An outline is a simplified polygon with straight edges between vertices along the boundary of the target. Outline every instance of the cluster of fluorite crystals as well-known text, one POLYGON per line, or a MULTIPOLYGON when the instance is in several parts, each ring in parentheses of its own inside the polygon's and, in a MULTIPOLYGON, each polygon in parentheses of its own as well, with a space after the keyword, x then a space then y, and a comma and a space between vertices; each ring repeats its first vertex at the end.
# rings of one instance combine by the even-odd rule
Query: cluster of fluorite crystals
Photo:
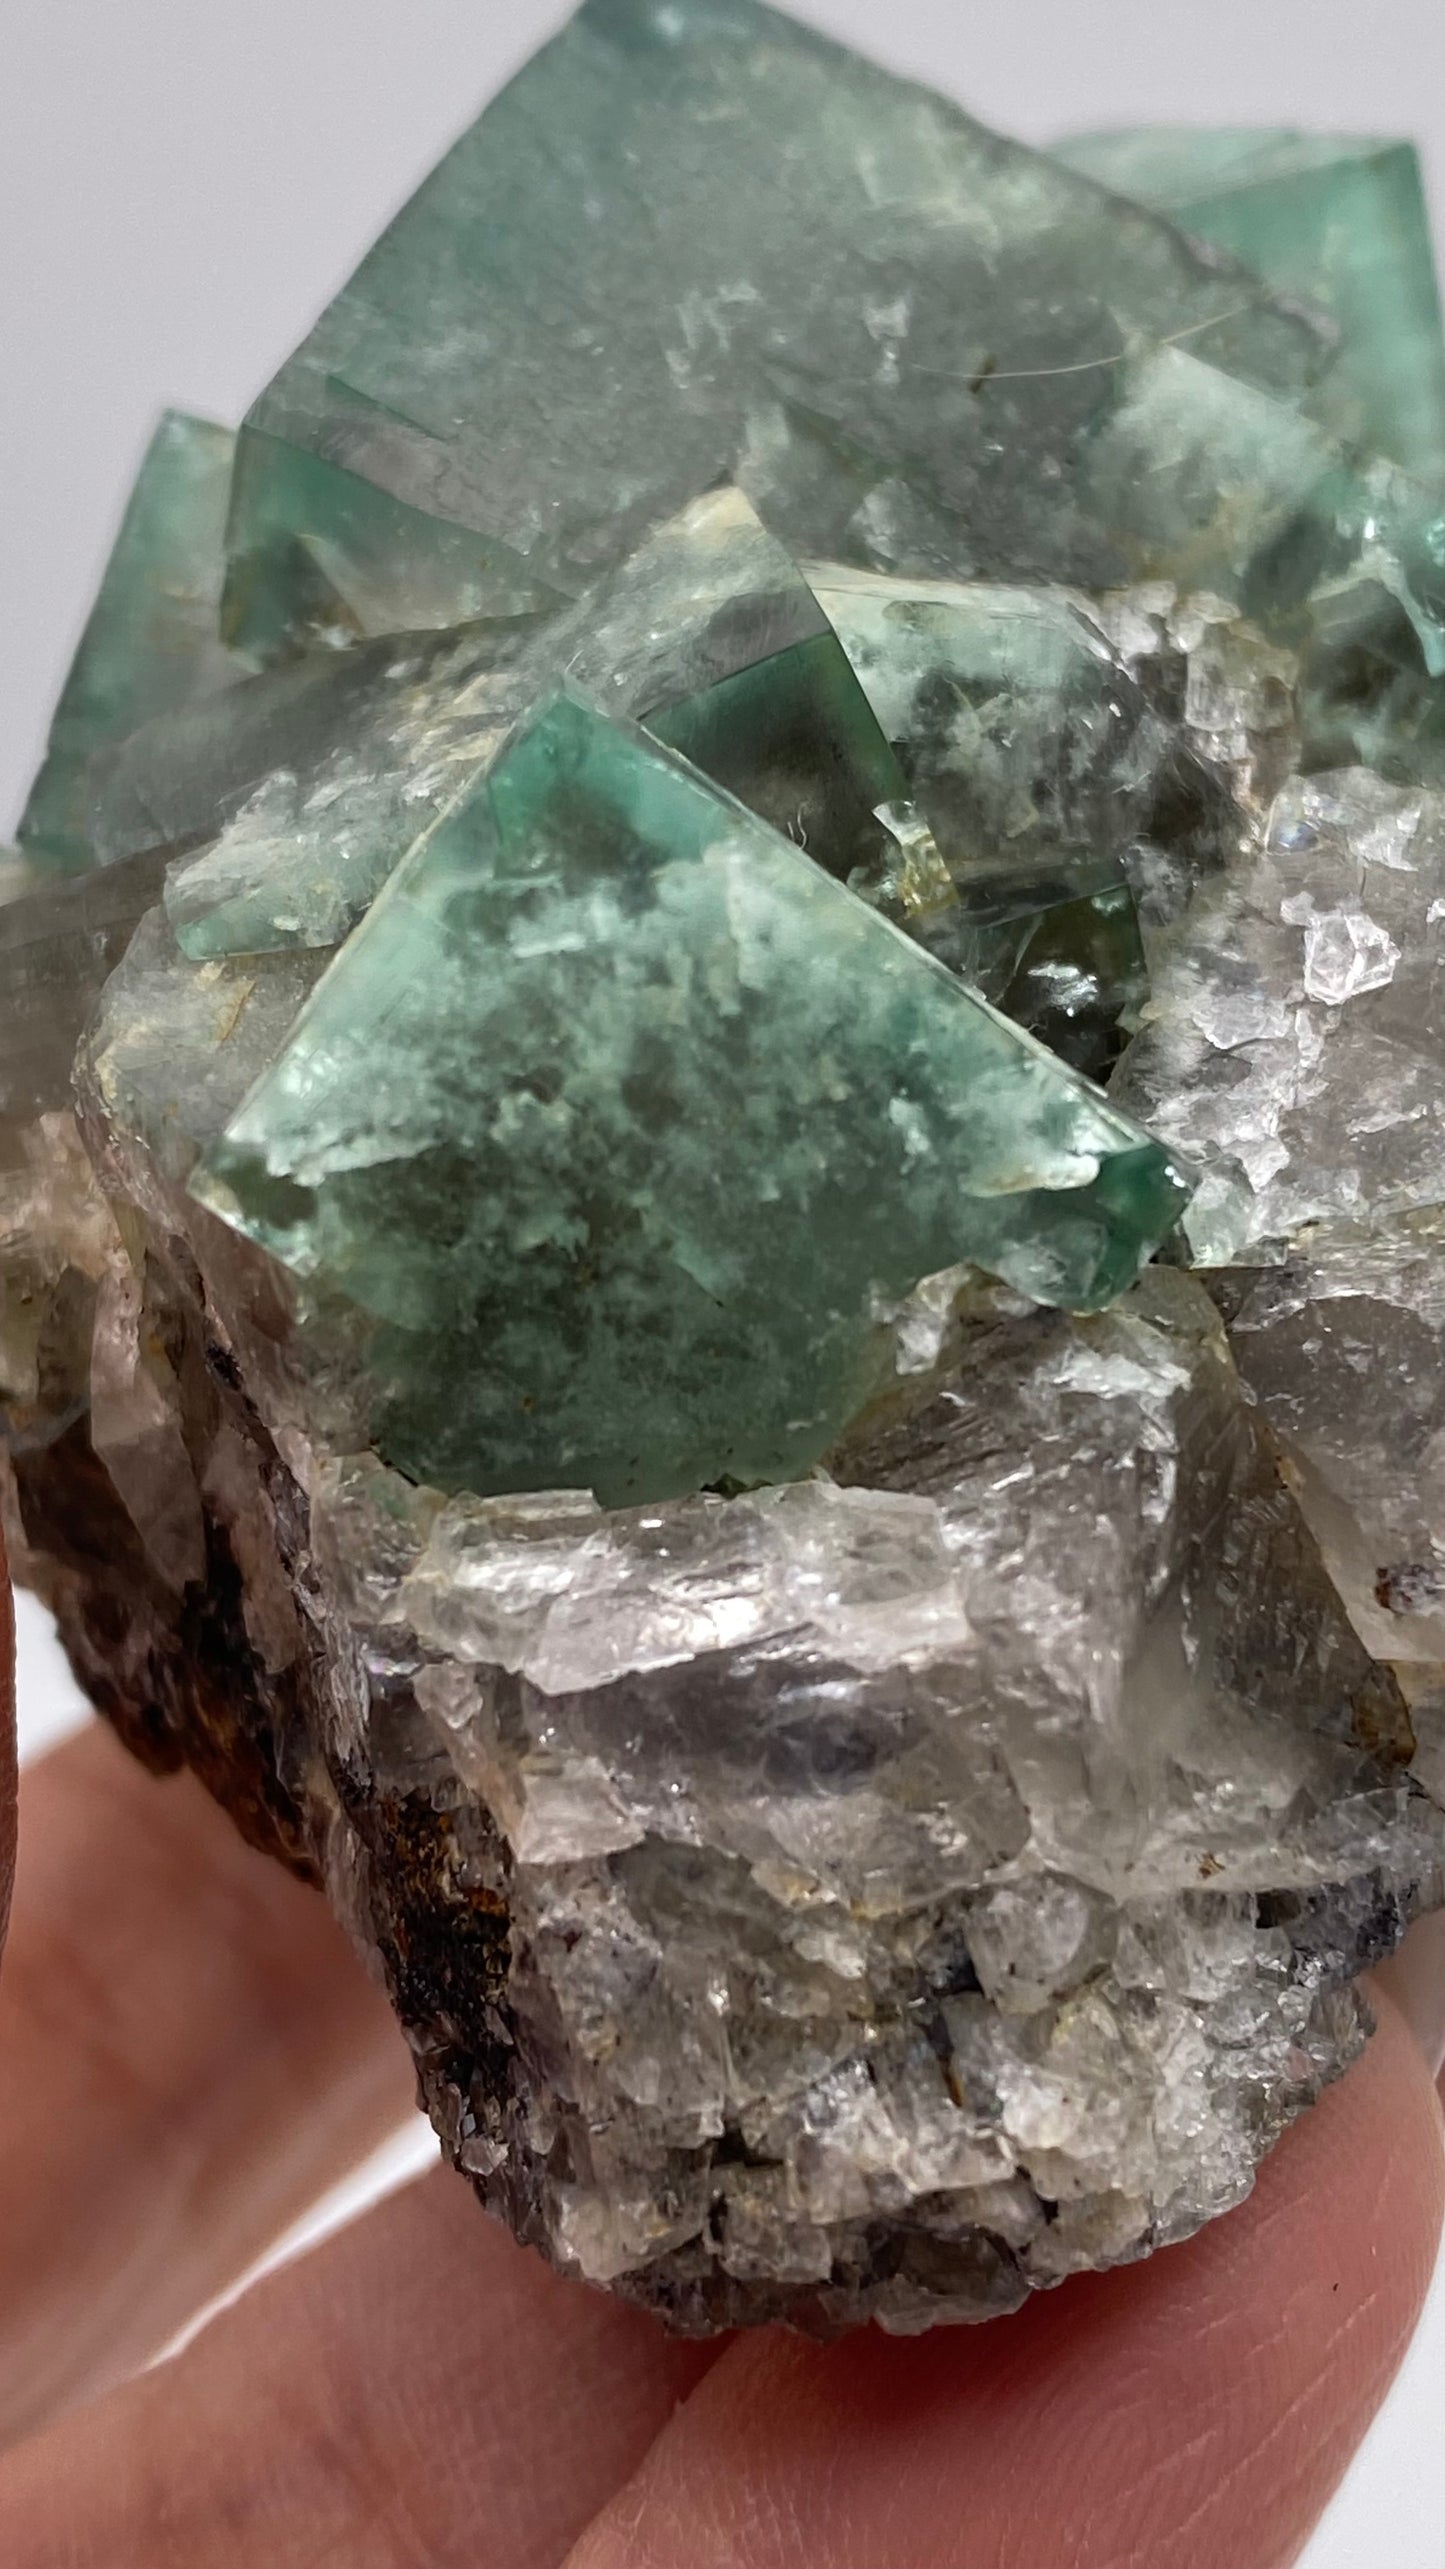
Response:
POLYGON ((1358 1976, 1445 1885, 1445 353, 1416 162, 1407 147, 1272 134, 1102 135, 1039 156, 747 0, 588 0, 402 211, 236 435, 169 416, 149 449, 0 888, 0 1475, 14 1560, 47 1598, 93 1698, 157 1767, 190 1762, 256 1839, 323 1884, 389 1984, 446 2148, 524 2239, 694 2330, 780 2317, 814 2329, 983 2317, 1076 2270, 1138 2256, 1239 2200, 1264 2149, 1365 2039, 1358 1976))

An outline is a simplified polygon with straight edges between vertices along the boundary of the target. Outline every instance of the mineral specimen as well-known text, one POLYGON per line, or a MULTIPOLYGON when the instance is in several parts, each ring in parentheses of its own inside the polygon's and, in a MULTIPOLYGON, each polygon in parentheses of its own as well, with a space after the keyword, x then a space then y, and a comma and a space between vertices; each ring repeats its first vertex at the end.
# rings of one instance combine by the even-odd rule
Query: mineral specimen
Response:
MULTIPOLYGON (((515 722, 567 678, 591 687, 612 715, 637 718, 737 796, 900 917, 955 901, 954 892, 838 636, 796 564, 768 534, 742 494, 730 486, 702 496, 656 532, 628 562, 570 609, 548 617, 502 621, 402 653, 353 652, 336 661, 328 683, 305 666, 244 688, 219 736, 166 723, 140 735, 139 754, 161 777, 138 800, 154 816, 179 747, 185 804, 171 803, 171 835, 191 835, 196 813, 213 816, 240 738, 250 793, 221 837, 171 879, 166 908, 185 950, 195 956, 338 943, 382 888, 402 848, 427 818, 438 818, 487 770, 515 722), (910 899, 909 867, 922 878, 910 899)), ((138 785, 134 750, 124 778, 106 780, 111 847, 128 836, 125 814, 138 785)))
POLYGON ((390 1988, 444 2147, 521 2238, 686 2329, 975 2319, 1184 2235, 1246 2192, 1262 2152, 1367 2038, 1358 1978, 1445 1889, 1445 508, 1437 310, 1409 151, 1219 137, 1074 145, 1109 186, 1012 144, 748 0, 591 0, 423 186, 232 440, 172 418, 148 456, 0 890, 0 1491, 13 1560, 49 1601, 92 1697, 152 1765, 191 1764, 254 1839, 323 1887, 390 1988))

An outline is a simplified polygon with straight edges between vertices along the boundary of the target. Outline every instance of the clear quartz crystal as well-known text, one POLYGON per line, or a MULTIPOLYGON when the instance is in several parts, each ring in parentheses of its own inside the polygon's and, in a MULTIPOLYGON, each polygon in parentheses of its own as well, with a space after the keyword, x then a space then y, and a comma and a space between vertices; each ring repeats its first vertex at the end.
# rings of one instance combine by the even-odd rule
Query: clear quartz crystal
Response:
POLYGON ((1383 1660, 1399 1662, 1417 1689, 1445 1654, 1445 1311, 1437 1281, 1445 1205, 1445 1020, 1441 1016, 1445 799, 1355 770, 1292 781, 1275 801, 1267 833, 1225 886, 1200 893, 1166 940, 1146 1021, 1116 1073, 1115 1092, 1206 1172, 1185 1221, 1194 1257, 1213 1277, 1243 1375, 1286 1446, 1299 1496, 1358 1632, 1383 1660))
POLYGON ((1114 1075, 1113 1094, 1192 1162, 1228 1162, 1246 1181, 1236 1239, 1204 1262, 1280 1258, 1302 1232, 1335 1221, 1378 1223, 1445 1202, 1445 978, 1445 914, 1437 889, 1445 875, 1445 796, 1392 786, 1359 770, 1293 780, 1276 798, 1265 834, 1227 875, 1203 886, 1178 926, 1161 939, 1145 1023, 1114 1075))

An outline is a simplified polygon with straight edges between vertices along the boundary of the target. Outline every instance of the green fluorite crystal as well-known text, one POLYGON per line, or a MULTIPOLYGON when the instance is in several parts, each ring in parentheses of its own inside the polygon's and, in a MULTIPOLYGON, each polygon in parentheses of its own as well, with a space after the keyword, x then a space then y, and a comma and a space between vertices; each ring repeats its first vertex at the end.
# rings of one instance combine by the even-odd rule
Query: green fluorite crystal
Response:
POLYGON ((396 219, 249 416, 239 454, 227 615, 238 638, 263 651, 290 633, 438 621, 530 602, 519 582, 575 594, 658 521, 724 473, 740 479, 775 531, 797 548, 899 567, 1054 576, 1100 585, 1128 574, 1108 523, 1079 507, 1069 463, 1117 401, 1127 351, 1184 334, 1197 354, 1332 418, 1329 340, 1247 274, 1041 156, 988 132, 947 101, 883 72, 752 0, 592 0, 485 112, 396 219))
POLYGON ((467 628, 447 647, 425 640, 346 690, 341 677, 302 696, 299 674, 272 673, 254 684, 270 749, 261 785, 213 845, 175 870, 167 889, 167 911, 184 951, 195 957, 336 944, 363 913, 416 835, 476 783, 523 712, 566 677, 591 690, 607 709, 638 720, 839 875, 906 921, 926 900, 945 910, 955 896, 923 825, 908 809, 906 779, 832 626, 792 558, 766 531, 742 493, 725 486, 693 502, 585 599, 549 617, 467 628), (289 728, 301 714, 294 756, 286 757, 265 714, 272 706, 289 728))
POLYGON ((1087 502, 1106 516, 1131 550, 1137 577, 1170 577, 1230 595, 1264 626, 1305 632, 1323 597, 1348 593, 1370 580, 1392 593, 1414 634, 1416 657, 1433 677, 1445 672, 1445 505, 1383 459, 1360 459, 1303 415, 1174 347, 1148 352, 1124 368, 1120 401, 1080 462, 1087 502))
POLYGON ((1084 502, 1118 528, 1141 580, 1165 579, 1231 599, 1259 628, 1301 657, 1303 756, 1308 766, 1360 758, 1407 782, 1438 776, 1445 751, 1445 500, 1381 458, 1366 458, 1325 435, 1312 420, 1174 347, 1143 355, 1126 369, 1122 400, 1079 466, 1084 502))
POLYGON ((201 1197, 315 1285, 370 1316, 375 1433, 385 1455, 421 1479, 483 1491, 591 1485, 607 1503, 795 1475, 825 1450, 878 1381, 880 1317, 921 1275, 971 1258, 1042 1299, 1083 1307, 1112 1299, 1176 1220, 1185 1192, 1163 1152, 792 846, 667 752, 564 693, 513 743, 482 789, 418 848, 321 984, 289 1042, 192 1181, 201 1197))
MULTIPOLYGON (((428 509, 400 501, 369 477, 291 440, 274 437, 253 421, 237 454, 233 515, 244 550, 232 562, 226 588, 226 631, 235 645, 262 663, 312 644, 347 644, 368 633, 447 626, 465 620, 525 614, 557 603, 559 592, 529 571, 512 547, 428 509)), ((337 408, 368 441, 393 439, 407 422, 369 406, 364 396, 338 382, 332 393, 337 408)))
POLYGON ((238 453, 225 621, 236 642, 263 657, 315 636, 449 622, 575 596, 702 487, 731 475, 793 551, 882 570, 1107 588, 1146 578, 1218 586, 1295 641, 1320 584, 1349 593, 1349 644, 1330 643, 1306 687, 1334 757, 1344 722, 1366 751, 1399 736, 1398 766, 1433 758, 1445 647, 1445 541, 1439 499, 1355 460, 1372 348, 1321 313, 1073 171, 989 133, 947 102, 895 79, 751 0, 593 0, 490 106, 395 221, 249 416, 238 453))
POLYGON ((808 573, 936 839, 956 899, 918 923, 925 941, 1006 1012, 1080 1067, 1100 1075, 1118 1052, 1120 1028, 1147 992, 1144 955, 1124 860, 1160 819, 1162 804, 1178 783, 1174 733, 1123 669, 1081 602, 1060 591, 894 577, 819 564, 808 573))
POLYGON ((563 675, 590 692, 606 710, 634 719, 865 895, 907 914, 909 866, 930 878, 934 900, 947 904, 952 890, 920 820, 909 808, 907 779, 828 616, 793 557, 767 530, 741 489, 725 484, 691 503, 642 545, 620 569, 540 634, 529 664, 537 692, 563 675))
POLYGON ((1311 297, 1331 314, 1343 335, 1338 378, 1354 395, 1359 439, 1427 478, 1445 477, 1445 340, 1429 219, 1416 149, 1406 141, 1273 130, 1135 128, 1073 136, 1055 148, 1068 165, 1156 209, 1236 256, 1282 293, 1311 297))
POLYGON ((1082 602, 1054 589, 902 578, 818 563, 807 574, 909 779, 909 789, 926 807, 941 850, 957 879, 1038 861, 1075 866, 1080 887, 1142 830, 1169 733, 1125 674, 1082 602))
POLYGON ((87 768, 94 755, 164 710, 216 691, 241 673, 220 643, 217 620, 235 439, 229 431, 177 413, 166 413, 155 432, 127 507, 125 517, 53 722, 46 758, 18 828, 21 846, 35 863, 73 871, 92 862, 87 768))

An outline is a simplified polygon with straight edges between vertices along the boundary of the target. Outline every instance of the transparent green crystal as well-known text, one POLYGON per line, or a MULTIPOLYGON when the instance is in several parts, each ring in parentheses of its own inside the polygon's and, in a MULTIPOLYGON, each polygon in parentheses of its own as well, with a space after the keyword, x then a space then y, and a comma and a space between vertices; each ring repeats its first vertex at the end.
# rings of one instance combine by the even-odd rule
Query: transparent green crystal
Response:
POLYGON ((877 1383, 884 1309, 923 1274, 970 1258, 1039 1298, 1082 1306, 1111 1300, 1175 1222, 1187 1191, 1163 1152, 864 904, 684 762, 568 693, 553 700, 512 744, 481 789, 419 846, 330 969, 285 1047, 191 1181, 200 1198, 283 1260, 324 1299, 342 1295, 370 1322, 364 1340, 378 1450, 416 1477, 482 1492, 589 1484, 608 1502, 797 1475, 822 1453, 877 1383))
POLYGON ((215 692, 241 673, 219 640, 217 621, 223 569, 223 550, 235 441, 231 432, 173 411, 164 415, 151 441, 53 721, 45 760, 30 795, 18 832, 21 848, 38 865, 73 871, 94 862, 87 771, 95 754, 164 710, 215 692))
POLYGON ((1326 702, 1366 730, 1382 728, 1382 671, 1403 673, 1411 722, 1424 739, 1438 728, 1445 666, 1445 500, 1381 458, 1362 458, 1325 434, 1312 420, 1174 347, 1143 354, 1123 369, 1122 399, 1079 459, 1080 502, 1117 528, 1140 580, 1161 578, 1223 594, 1269 635, 1289 641, 1305 655, 1305 762, 1320 763, 1311 728, 1314 706, 1326 702))
POLYGON ((924 940, 1010 1016, 1092 1076, 1105 1075, 1148 988, 1143 948, 1124 862, 1130 850, 1168 820, 1177 762, 1173 732, 1126 673, 1079 601, 1062 591, 997 583, 928 581, 812 564, 808 572, 933 832, 957 896, 954 908, 922 924, 924 940))
MULTIPOLYGON (((167 889, 167 912, 183 949, 194 957, 339 943, 421 831, 475 782, 513 724, 540 696, 569 676, 611 710, 638 720, 838 874, 906 920, 919 901, 900 888, 898 824, 908 827, 906 778, 813 591, 739 491, 725 486, 693 502, 585 599, 549 618, 470 628, 441 651, 426 636, 350 689, 320 673, 302 695, 303 670, 268 675, 249 692, 269 691, 270 775, 213 846, 175 870, 167 889), (275 714, 291 723, 300 711, 299 756, 276 735, 275 714)), ((914 863, 940 907, 953 901, 949 880, 925 844, 914 863)))
POLYGON ((1306 296, 1329 311, 1343 335, 1337 383, 1354 395, 1357 438, 1427 479, 1445 476, 1445 339, 1429 216, 1416 149, 1406 141, 1264 129, 1135 128, 1071 136, 1055 148, 1067 165, 1157 210, 1236 256, 1282 293, 1306 296))
POLYGON ((227 616, 235 640, 263 652, 340 618, 346 628, 454 619, 518 604, 521 580, 575 595, 697 491, 732 474, 793 548, 896 567, 1060 577, 1099 587, 1129 576, 1108 526, 1080 511, 1068 468, 1079 440, 1114 407, 1127 352, 1171 337, 1287 398, 1330 404, 1330 345, 1305 317, 1273 303, 1256 279, 1042 156, 987 132, 960 110, 749 0, 593 0, 490 106, 407 205, 249 415, 238 464, 227 616))
POLYGON ((231 695, 224 724, 208 724, 204 708, 136 736, 106 781, 106 832, 121 842, 139 835, 198 851, 178 858, 166 886, 166 909, 183 950, 197 959, 337 945, 363 914, 406 850, 486 764, 537 691, 528 652, 539 622, 522 618, 495 620, 435 635, 403 636, 293 661, 261 674, 231 695))
MULTIPOLYGON (((895 826, 926 836, 907 813, 907 779, 821 602, 787 549, 769 533, 741 489, 725 484, 688 505, 606 581, 540 637, 531 663, 537 692, 566 675, 606 710, 632 718, 863 894, 886 904, 894 898, 902 861, 895 826)), ((936 898, 948 899, 948 880, 933 857, 936 898)))
MULTIPOLYGON (((511 547, 420 507, 403 505, 365 475, 252 426, 242 438, 237 455, 232 510, 246 549, 232 565, 225 599, 225 630, 234 647, 262 663, 317 644, 347 644, 367 634, 412 630, 541 611, 559 602, 560 592, 532 575, 511 547)), ((338 383, 332 397, 343 412, 357 408, 359 399, 338 383)))
POLYGON ((1098 864, 1137 831, 1149 783, 1149 750, 1163 731, 1080 606, 1063 592, 986 582, 960 583, 893 577, 824 564, 808 566, 808 574, 915 792, 926 804, 941 849, 956 877, 995 866, 1003 850, 1027 857, 1045 847, 1098 864))

